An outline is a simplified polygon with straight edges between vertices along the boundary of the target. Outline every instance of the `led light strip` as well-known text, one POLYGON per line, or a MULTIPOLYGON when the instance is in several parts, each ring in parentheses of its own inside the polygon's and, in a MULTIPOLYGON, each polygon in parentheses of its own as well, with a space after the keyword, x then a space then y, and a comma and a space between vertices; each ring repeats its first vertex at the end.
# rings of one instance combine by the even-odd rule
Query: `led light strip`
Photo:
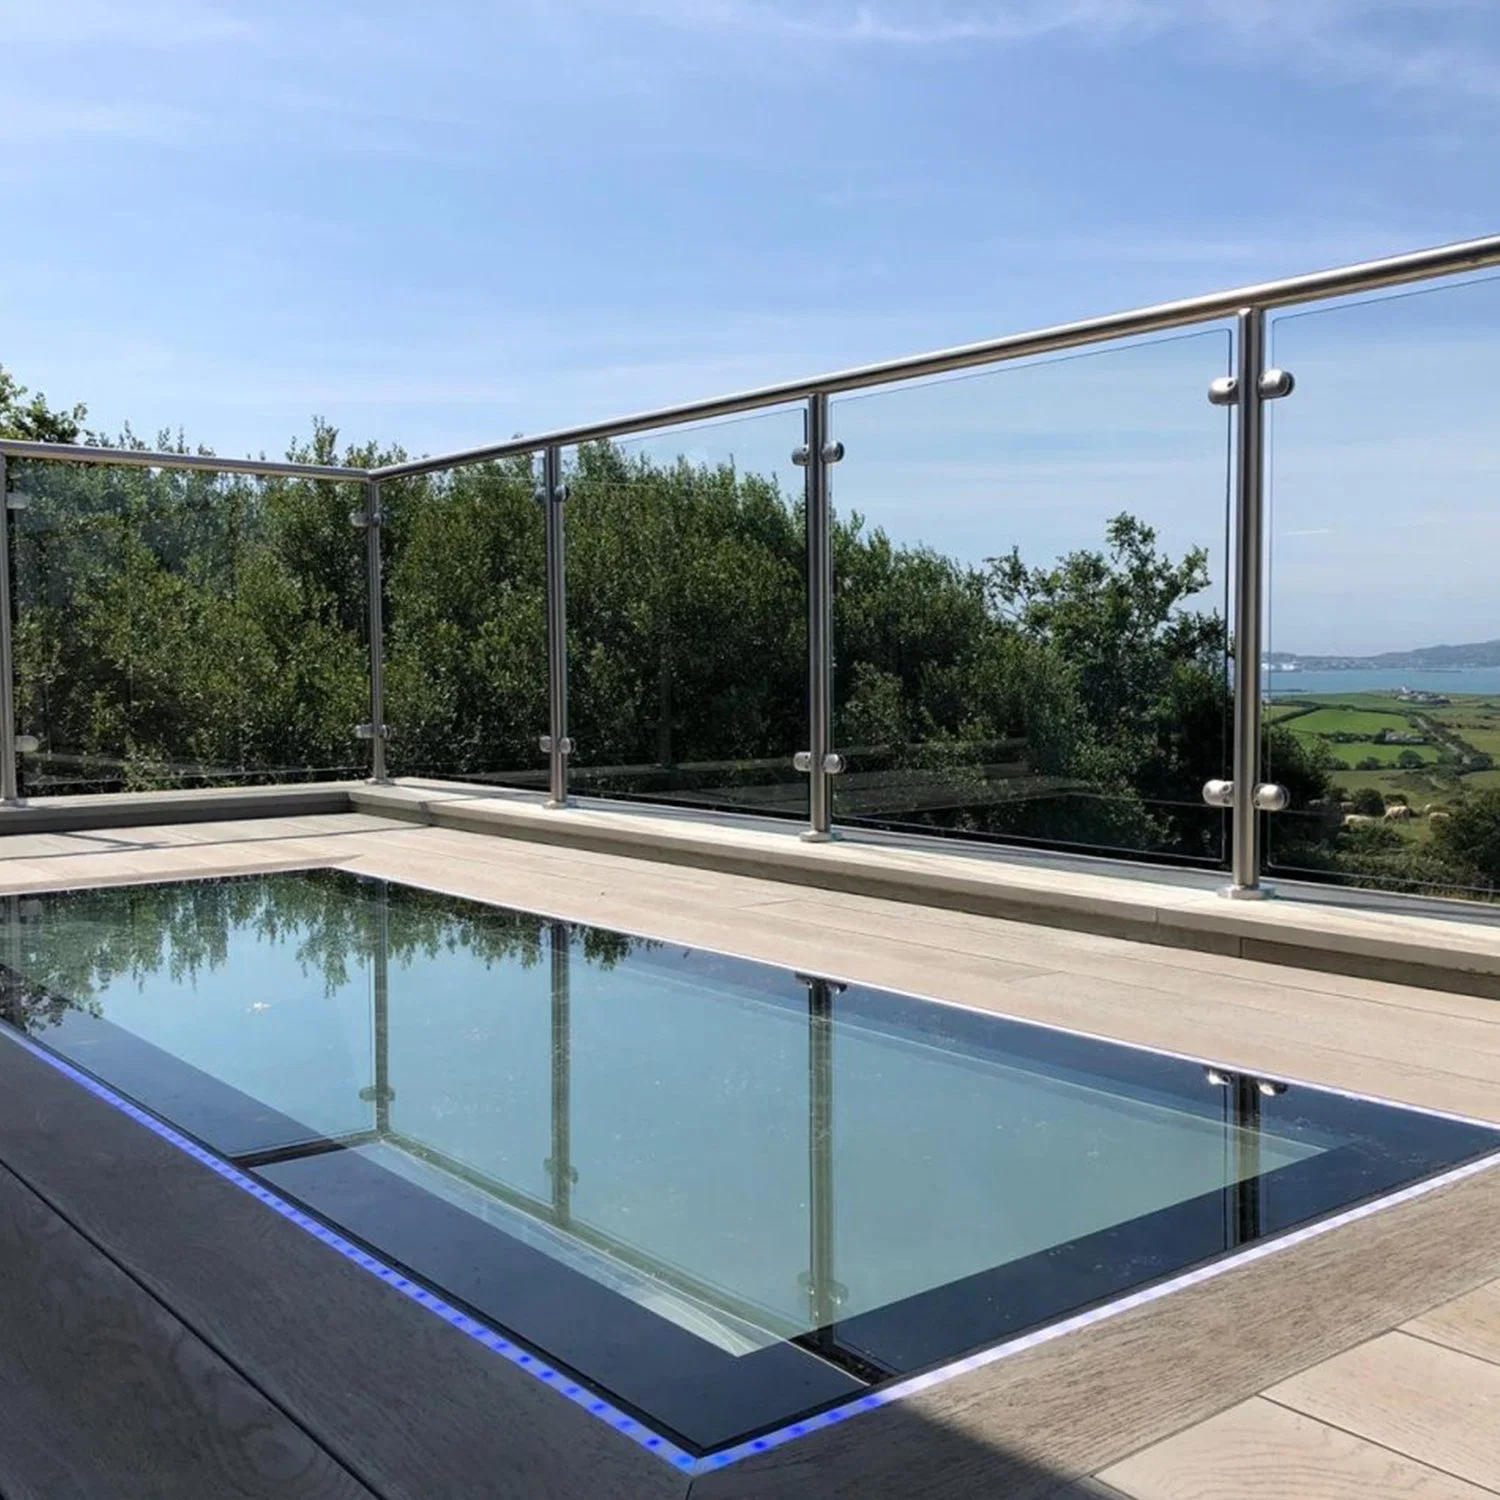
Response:
POLYGON ((979 1369, 1156 1301, 1498 1166, 1498 1152, 1341 1213, 1268 1240, 1074 1316, 911 1377, 747 1441, 698 1457, 455 1307, 276 1194, 238 1168, 31 1039, 5 1026, 0 1032, 69 1079, 251 1196, 394 1290, 570 1400, 582 1410, 686 1475, 717 1471, 979 1369))

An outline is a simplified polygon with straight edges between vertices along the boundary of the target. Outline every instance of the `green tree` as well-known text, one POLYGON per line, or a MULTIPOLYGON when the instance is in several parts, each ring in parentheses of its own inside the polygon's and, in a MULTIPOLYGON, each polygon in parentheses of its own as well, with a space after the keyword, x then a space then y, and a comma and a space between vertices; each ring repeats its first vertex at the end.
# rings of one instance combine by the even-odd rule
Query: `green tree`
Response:
POLYGON ((1190 607, 1209 587, 1206 551, 1198 547, 1175 559, 1160 552, 1155 530, 1137 518, 1121 513, 1107 523, 1104 550, 1076 550, 1049 567, 1027 566, 1016 549, 988 562, 987 585, 995 611, 1027 637, 1046 646, 1067 667, 1092 735, 1092 746, 1077 768, 1119 807, 1137 807, 1138 841, 1145 846, 1212 858, 1222 836, 1222 818, 1203 807, 1200 790, 1207 780, 1224 775, 1227 759, 1227 634, 1220 614, 1190 607))
POLYGON ((1454 807, 1447 822, 1439 824, 1434 832, 1433 843, 1438 853, 1466 883, 1493 889, 1500 886, 1500 789, 1488 789, 1464 798, 1454 807))
POLYGON ((805 531, 800 502, 782 495, 776 481, 742 473, 732 465, 657 464, 647 455, 630 456, 608 443, 581 448, 570 474, 567 507, 571 732, 576 744, 574 764, 585 784, 630 795, 792 779, 791 757, 805 739, 806 685, 805 531))
POLYGON ((87 414, 84 404, 61 410, 49 407, 43 392, 33 393, 19 384, 4 367, 0 365, 0 437, 26 441, 76 443, 83 431, 82 426, 87 414))

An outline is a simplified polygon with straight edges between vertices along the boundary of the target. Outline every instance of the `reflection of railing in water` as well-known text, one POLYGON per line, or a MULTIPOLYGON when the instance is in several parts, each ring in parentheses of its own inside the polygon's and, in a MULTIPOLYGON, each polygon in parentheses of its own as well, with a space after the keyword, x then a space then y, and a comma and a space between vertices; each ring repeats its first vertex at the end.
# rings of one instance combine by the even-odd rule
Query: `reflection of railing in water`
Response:
POLYGON ((836 1280, 835 1200, 834 1195, 834 1041, 833 998, 844 986, 821 978, 807 977, 803 981, 808 988, 809 1170, 809 1269, 803 1286, 807 1292, 813 1347, 830 1352, 836 1347, 832 1329, 846 1293, 836 1280))
POLYGON ((388 887, 381 881, 375 898, 376 922, 376 944, 373 956, 373 1043, 374 1079, 369 1089, 362 1091, 361 1098, 373 1102, 375 1107, 375 1130, 378 1137, 390 1131, 390 1106, 393 1098, 389 1073, 389 977, 390 919, 388 887))
POLYGON ((834 1087, 834 997, 844 986, 819 978, 804 978, 808 993, 808 1270, 797 1279, 808 1308, 807 1319, 789 1319, 574 1216, 571 1191, 579 1178, 571 1148, 571 932, 566 922, 550 924, 550 1153, 543 1167, 551 1186, 547 1198, 537 1197, 392 1126, 392 1060, 390 1054, 389 901, 384 889, 376 897, 372 970, 373 1083, 360 1091, 361 1100, 374 1105, 373 1128, 337 1137, 322 1137, 279 1145, 235 1158, 246 1169, 312 1157, 346 1148, 391 1147, 489 1198, 568 1236, 580 1245, 710 1311, 804 1347, 868 1379, 886 1374, 864 1354, 841 1346, 835 1329, 845 1292, 835 1276, 833 1091, 834 1087))
MULTIPOLYGON (((571 1192, 579 1177, 571 1152, 572 1102, 571 930, 564 922, 550 925, 550 1155, 544 1165, 550 1188, 544 1197, 517 1187, 391 1126, 388 994, 381 958, 374 959, 374 1085, 361 1093, 376 1104, 375 1128, 336 1140, 314 1140, 239 1159, 247 1167, 317 1155, 344 1147, 387 1146, 501 1205, 555 1231, 614 1266, 642 1278, 709 1315, 796 1344, 863 1379, 879 1381, 890 1372, 839 1337, 848 1292, 838 1279, 835 1103, 837 1068, 837 998, 846 986, 816 976, 798 975, 807 992, 807 1268, 796 1281, 808 1312, 800 1320, 748 1300, 645 1247, 577 1218, 571 1192)), ((1210 1067, 1204 1071, 1206 1086, 1223 1090, 1224 1171, 1222 1248, 1227 1251, 1258 1242, 1264 1231, 1267 1210, 1262 1155, 1264 1100, 1285 1092, 1285 1085, 1245 1073, 1210 1067)), ((387 929, 383 920, 374 927, 378 942, 387 929)))
POLYGON ((1224 1090, 1224 1118, 1228 1155, 1227 1168, 1225 1246, 1226 1250, 1257 1241, 1262 1235, 1264 1182, 1261 1163, 1261 1147, 1263 1100, 1286 1093, 1287 1084, 1211 1067, 1204 1071, 1207 1084, 1224 1090))
POLYGON ((572 1161, 571 1129, 571 959, 569 932, 565 923, 552 923, 550 930, 551 1005, 551 1154, 543 1166, 552 1184, 552 1211, 555 1224, 565 1228, 572 1225, 572 1189, 578 1175, 572 1161))

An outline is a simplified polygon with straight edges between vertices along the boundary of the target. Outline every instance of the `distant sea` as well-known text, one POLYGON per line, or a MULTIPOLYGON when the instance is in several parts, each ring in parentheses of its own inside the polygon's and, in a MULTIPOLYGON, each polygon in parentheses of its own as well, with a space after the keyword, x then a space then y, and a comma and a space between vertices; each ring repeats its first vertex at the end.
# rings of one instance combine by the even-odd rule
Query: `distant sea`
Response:
POLYGON ((1375 669, 1315 671, 1293 671, 1271 670, 1266 673, 1268 694, 1279 697, 1302 693, 1323 694, 1366 692, 1393 692, 1401 688, 1449 695, 1470 694, 1500 696, 1500 667, 1440 670, 1375 669))

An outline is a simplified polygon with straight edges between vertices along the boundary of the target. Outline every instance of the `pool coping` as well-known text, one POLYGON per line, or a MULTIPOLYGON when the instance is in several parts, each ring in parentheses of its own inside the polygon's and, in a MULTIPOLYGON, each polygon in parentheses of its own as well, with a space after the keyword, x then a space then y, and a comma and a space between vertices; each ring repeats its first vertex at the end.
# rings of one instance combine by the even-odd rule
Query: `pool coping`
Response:
POLYGON ((807 842, 798 823, 749 815, 582 797, 554 809, 538 791, 407 777, 393 782, 305 783, 44 798, 0 809, 0 836, 355 812, 401 821, 779 881, 788 885, 848 893, 1386 982, 1500 999, 1500 906, 1398 895, 1289 880, 1276 882, 1279 899, 1238 902, 1221 898, 1222 872, 1073 853, 1049 853, 1008 845, 847 827, 830 842, 807 842))
POLYGON ((830 842, 807 841, 795 823, 583 799, 553 808, 535 793, 430 781, 406 780, 351 788, 350 803, 358 811, 439 827, 683 865, 819 888, 1289 966, 1500 999, 1500 908, 1282 882, 1279 899, 1246 902, 1223 899, 1223 874, 1070 854, 1045 854, 1004 846, 843 830, 830 842))

